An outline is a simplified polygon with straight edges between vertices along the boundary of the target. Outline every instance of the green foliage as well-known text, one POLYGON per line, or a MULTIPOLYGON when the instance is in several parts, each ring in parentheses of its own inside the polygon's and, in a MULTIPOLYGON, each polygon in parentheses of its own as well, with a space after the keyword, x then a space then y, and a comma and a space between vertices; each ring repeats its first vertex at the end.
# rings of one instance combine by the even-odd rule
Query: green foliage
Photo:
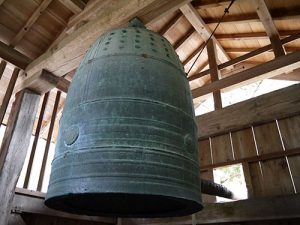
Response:
POLYGON ((220 180, 221 184, 223 184, 227 182, 234 182, 234 181, 239 183, 242 184, 241 166, 239 165, 232 165, 234 166, 229 166, 221 168, 217 168, 222 171, 221 172, 220 180))

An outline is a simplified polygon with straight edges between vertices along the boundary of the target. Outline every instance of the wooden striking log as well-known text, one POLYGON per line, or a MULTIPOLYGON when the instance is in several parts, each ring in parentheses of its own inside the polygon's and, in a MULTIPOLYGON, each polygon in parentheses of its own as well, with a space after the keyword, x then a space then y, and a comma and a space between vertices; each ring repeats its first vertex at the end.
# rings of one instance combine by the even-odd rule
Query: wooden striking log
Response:
POLYGON ((23 166, 29 144, 33 126, 34 125, 35 117, 38 107, 40 96, 28 90, 24 90, 17 94, 17 95, 10 114, 9 119, 3 140, 0 153, 1 153, 0 172, 0 224, 7 224, 15 189, 21 170, 23 166))
POLYGON ((201 179, 201 191, 203 194, 214 195, 212 196, 217 196, 230 199, 235 199, 236 197, 233 192, 232 192, 224 186, 220 184, 218 184, 214 182, 209 180, 201 179))

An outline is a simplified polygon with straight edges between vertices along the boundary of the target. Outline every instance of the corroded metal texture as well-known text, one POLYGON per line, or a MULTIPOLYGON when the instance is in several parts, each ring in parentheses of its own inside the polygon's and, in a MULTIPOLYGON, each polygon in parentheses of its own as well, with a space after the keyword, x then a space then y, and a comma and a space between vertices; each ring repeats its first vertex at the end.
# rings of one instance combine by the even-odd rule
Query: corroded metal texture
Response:
POLYGON ((72 213, 92 215, 148 217, 177 216, 194 213, 202 208, 201 202, 196 125, 194 121, 194 114, 189 86, 178 57, 169 42, 163 37, 136 24, 131 27, 113 30, 100 37, 88 52, 78 68, 71 85, 61 121, 55 156, 52 165, 52 171, 46 201, 47 206, 72 213))

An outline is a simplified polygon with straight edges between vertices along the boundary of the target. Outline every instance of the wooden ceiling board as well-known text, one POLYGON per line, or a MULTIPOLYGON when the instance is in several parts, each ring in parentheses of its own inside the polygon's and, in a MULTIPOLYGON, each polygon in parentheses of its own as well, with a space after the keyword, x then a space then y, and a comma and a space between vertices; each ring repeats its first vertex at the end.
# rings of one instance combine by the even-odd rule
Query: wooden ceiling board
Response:
POLYGON ((155 21, 155 22, 150 24, 150 25, 147 26, 147 28, 155 32, 157 32, 165 25, 175 16, 177 12, 173 12, 169 14, 160 19, 155 21))
MULTIPOLYGON (((0 41, 5 42, 3 43, 7 43, 14 37, 15 33, 16 32, 14 32, 10 29, 8 28, 0 22, 0 41)), ((0 20, 1 22, 1 18, 0 20)))
POLYGON ((182 36, 192 27, 188 20, 183 16, 182 16, 178 22, 177 21, 176 26, 174 26, 170 29, 168 30, 164 36, 169 40, 171 44, 173 44, 182 36))
POLYGON ((281 9, 283 8, 288 9, 295 8, 299 6, 300 6, 300 4, 299 0, 283 0, 285 1, 281 0, 265 0, 266 4, 267 5, 269 9, 281 9))
POLYGON ((188 58, 192 52, 198 48, 203 42, 203 40, 198 33, 195 32, 176 50, 178 51, 176 51, 179 56, 179 57, 182 62, 188 58))
MULTIPOLYGON (((278 20, 274 21, 274 23, 278 30, 299 30, 300 33, 300 18, 298 19, 282 20, 278 20)), ((300 16, 300 11, 299 14, 300 16)))
MULTIPOLYGON (((199 69, 207 60, 207 53, 206 49, 204 49, 201 54, 192 68, 192 69, 189 74, 190 75, 192 75, 196 73, 200 72, 199 69)), ((199 53, 198 53, 189 61, 190 62, 186 64, 185 67, 184 66, 186 72, 190 70, 191 67, 199 53)))
POLYGON ((48 14, 51 15, 51 16, 56 18, 53 18, 62 25, 66 25, 66 24, 71 16, 73 15, 72 11, 64 7, 64 5, 59 1, 61 0, 53 0, 48 7, 46 11, 50 13, 48 14))
MULTIPOLYGON (((42 51, 42 50, 39 46, 42 44, 40 43, 35 43, 31 41, 37 38, 35 37, 30 38, 30 36, 26 35, 19 43, 16 47, 16 51, 17 49, 18 51, 32 59, 34 59, 40 55, 42 51)), ((30 33, 29 31, 28 33, 30 33)))

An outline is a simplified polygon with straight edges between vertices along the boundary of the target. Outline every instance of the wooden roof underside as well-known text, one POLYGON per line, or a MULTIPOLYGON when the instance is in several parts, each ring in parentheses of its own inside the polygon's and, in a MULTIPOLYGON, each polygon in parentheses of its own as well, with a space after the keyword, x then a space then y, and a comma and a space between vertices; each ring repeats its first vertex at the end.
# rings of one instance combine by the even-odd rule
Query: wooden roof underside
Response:
MULTIPOLYGON (((117 5, 123 4, 119 1, 73 0, 0 0, 0 57, 9 61, 22 69, 26 68, 27 78, 23 71, 18 78, 22 81, 27 79, 41 69, 46 69, 58 76, 64 76, 67 80, 71 80, 77 65, 92 42, 97 38, 97 30, 89 38, 89 42, 80 43, 75 47, 77 54, 67 50, 72 48, 74 37, 86 33, 91 23, 97 24, 100 17, 104 17, 117 5), (62 58, 61 65, 54 65, 57 61, 50 59, 58 56, 62 58), (74 58, 64 61, 63 59, 73 55, 74 58)), ((228 67, 220 68, 221 77, 227 77, 234 73, 265 63, 280 55, 284 51, 288 53, 295 52, 300 49, 300 39, 293 39, 280 48, 274 47, 274 43, 281 45, 280 40, 291 35, 296 35, 300 33, 300 0, 236 0, 228 13, 216 31, 213 38, 217 44, 217 61, 219 66, 231 60, 270 45, 270 49, 259 54, 255 54, 228 67)), ((187 0, 176 0, 169 4, 168 0, 161 1, 149 0, 151 7, 146 9, 150 12, 141 12, 135 9, 150 30, 158 32, 167 38, 174 47, 187 72, 216 24, 231 1, 225 0, 195 0, 191 2, 187 0), (154 15, 156 8, 163 8, 157 12, 161 15, 154 15)), ((211 82, 207 52, 204 50, 189 74, 190 84, 192 91, 211 82)), ((2 102, 14 66, 8 63, 0 81, 0 102, 2 102)), ((43 123, 42 136, 46 138, 46 132, 50 121, 56 90, 51 91, 43 123)), ((300 80, 299 70, 294 70, 294 73, 281 75, 276 78, 300 80)), ((111 26, 105 27, 106 31, 118 26, 126 26, 126 21, 120 21, 116 18, 117 22, 111 26)), ((60 118, 66 94, 63 94, 59 104, 57 120, 60 118)), ((11 108, 12 98, 8 107, 4 121, 5 125, 11 108)), ((54 141, 57 135, 54 131, 54 141)))

